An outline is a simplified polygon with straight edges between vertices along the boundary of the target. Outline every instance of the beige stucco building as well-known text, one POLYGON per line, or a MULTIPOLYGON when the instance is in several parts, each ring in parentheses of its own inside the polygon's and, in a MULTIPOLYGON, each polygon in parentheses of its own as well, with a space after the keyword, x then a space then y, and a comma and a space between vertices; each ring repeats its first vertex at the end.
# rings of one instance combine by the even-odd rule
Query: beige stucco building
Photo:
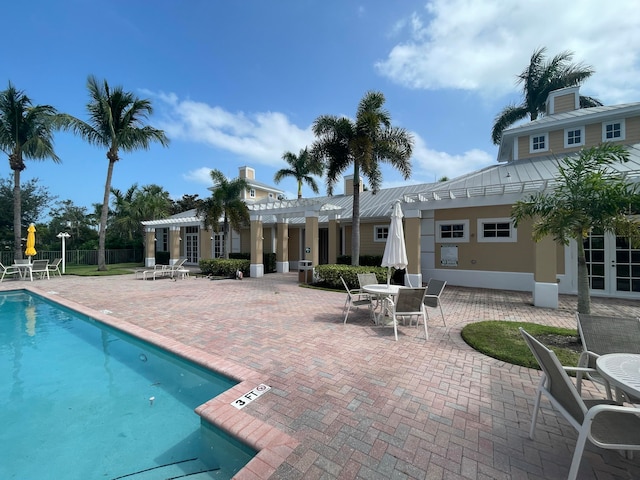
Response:
MULTIPOLYGON (((535 121, 515 126, 504 131, 496 165, 443 182, 397 187, 376 192, 360 192, 361 230, 360 255, 381 255, 384 250, 391 206, 396 201, 401 201, 409 262, 408 273, 421 273, 423 279, 440 278, 454 285, 526 291, 531 291, 535 306, 557 307, 559 293, 577 294, 577 245, 562 246, 549 239, 536 243, 531 240, 531 224, 522 224, 515 228, 510 217, 511 207, 516 201, 549 188, 557 175, 558 159, 603 142, 621 143, 629 149, 630 162, 615 166, 635 182, 640 178, 640 103, 579 109, 579 87, 572 87, 552 92, 547 102, 547 113, 535 121)), ((263 256, 265 252, 275 253, 279 272, 297 269, 299 260, 310 260, 313 265, 336 262, 337 256, 351 253, 352 178, 345 177, 345 194, 296 200, 282 200, 277 190, 262 184, 247 198, 251 216, 250 227, 234 233, 232 251, 251 253, 251 277, 264 275, 263 256)), ((640 250, 631 248, 626 239, 594 234, 585 241, 592 295, 640 299, 640 250)), ((167 232, 166 244, 173 260, 186 256, 190 263, 216 256, 215 237, 191 211, 167 219, 143 222, 148 231, 147 251, 154 252, 158 247, 158 231, 167 232), (185 241, 190 234, 199 237, 197 251, 185 241)), ((242 166, 240 175, 246 175, 251 169, 242 166)), ((151 265, 155 259, 150 255, 147 261, 151 265)))

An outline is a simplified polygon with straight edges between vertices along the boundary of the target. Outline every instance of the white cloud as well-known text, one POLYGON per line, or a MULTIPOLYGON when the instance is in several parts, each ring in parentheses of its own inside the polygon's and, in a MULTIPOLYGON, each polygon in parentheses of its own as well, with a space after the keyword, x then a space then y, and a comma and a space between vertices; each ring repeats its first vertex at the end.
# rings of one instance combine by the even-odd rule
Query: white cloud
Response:
POLYGON ((418 183, 426 182, 427 183, 436 181, 445 176, 451 179, 466 173, 474 171, 483 168, 496 162, 495 156, 479 149, 473 149, 457 155, 452 155, 448 153, 429 149, 425 143, 419 136, 414 133, 415 142, 413 154, 412 158, 413 162, 413 169, 412 178, 418 183))
POLYGON ((297 152, 313 142, 314 137, 310 126, 305 129, 300 128, 290 122, 286 115, 279 112, 260 112, 248 114, 241 112, 230 112, 221 107, 190 100, 181 100, 174 94, 153 94, 163 102, 169 110, 162 120, 158 123, 158 127, 164 130, 170 138, 197 142, 241 156, 263 165, 278 167, 283 165, 281 158, 285 151, 297 152))
POLYGON ((539 0, 535 2, 516 2, 512 0, 487 0, 471 2, 467 0, 433 0, 427 3, 425 9, 395 23, 391 28, 396 36, 401 28, 405 33, 405 40, 393 47, 387 58, 375 64, 378 71, 398 83, 412 88, 429 89, 451 88, 477 91, 486 96, 504 95, 515 92, 515 78, 526 66, 532 52, 539 47, 547 47, 547 55, 551 57, 566 50, 574 52, 573 62, 591 65, 596 71, 583 88, 583 93, 594 96, 609 104, 634 101, 640 96, 640 89, 637 79, 640 73, 640 20, 636 0, 618 0, 611 8, 603 7, 601 0, 582 0, 578 2, 564 3, 553 0, 539 0))
POLYGON ((192 170, 183 175, 183 178, 188 181, 205 185, 210 186, 214 183, 213 182, 210 173, 214 168, 202 167, 195 170, 192 170))

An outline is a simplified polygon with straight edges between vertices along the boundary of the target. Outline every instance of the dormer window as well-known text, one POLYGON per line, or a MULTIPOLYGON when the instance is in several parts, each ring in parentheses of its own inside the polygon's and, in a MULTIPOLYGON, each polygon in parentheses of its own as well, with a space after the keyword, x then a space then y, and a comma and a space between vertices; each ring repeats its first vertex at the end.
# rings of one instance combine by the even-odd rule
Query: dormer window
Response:
POLYGON ((542 133, 544 134, 539 134, 530 136, 530 153, 534 153, 543 152, 548 150, 548 142, 547 133, 542 133))
POLYGON ((603 142, 620 141, 625 139, 625 125, 624 120, 618 120, 618 121, 606 123, 603 123, 603 142))
POLYGON ((576 147, 584 145, 584 127, 575 128, 565 129, 564 140, 565 148, 569 148, 576 147))
POLYGON ((250 198, 255 198, 256 194, 256 193, 255 189, 251 188, 249 191, 249 194, 250 198))

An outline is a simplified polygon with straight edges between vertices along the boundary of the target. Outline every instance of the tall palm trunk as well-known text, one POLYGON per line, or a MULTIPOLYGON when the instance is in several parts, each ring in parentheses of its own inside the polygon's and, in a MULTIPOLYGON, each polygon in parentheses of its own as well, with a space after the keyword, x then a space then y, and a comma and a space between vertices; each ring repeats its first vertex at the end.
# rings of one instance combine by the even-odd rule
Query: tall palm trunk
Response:
POLYGON ((578 290, 577 309, 578 313, 590 314, 590 291, 584 244, 581 238, 577 241, 578 251, 577 255, 578 271, 578 290))
POLYGON ((106 181, 100 218, 99 233, 98 264, 98 271, 107 271, 105 255, 106 233, 109 205, 112 176, 115 161, 110 159, 108 165, 108 169, 106 181))
POLYGON ((229 223, 225 213, 223 224, 223 249, 224 247, 223 258, 225 259, 229 259, 230 244, 229 223))
POLYGON ((14 173, 13 202, 13 214, 14 236, 14 259, 22 259, 23 255, 21 241, 21 207, 20 170, 15 168, 14 173))

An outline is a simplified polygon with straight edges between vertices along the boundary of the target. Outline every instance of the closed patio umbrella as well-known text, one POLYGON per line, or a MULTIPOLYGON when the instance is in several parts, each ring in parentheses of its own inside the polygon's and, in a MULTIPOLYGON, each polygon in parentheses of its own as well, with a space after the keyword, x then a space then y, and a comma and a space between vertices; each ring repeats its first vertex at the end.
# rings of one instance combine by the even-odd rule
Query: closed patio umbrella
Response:
POLYGON ((391 220, 384 252, 381 265, 388 267, 387 280, 388 285, 390 282, 391 268, 402 269, 406 269, 408 263, 406 251, 406 247, 402 222, 403 214, 399 201, 394 204, 391 216, 391 220))
POLYGON ((37 253, 35 249, 35 233, 36 231, 35 226, 32 222, 27 230, 28 232, 26 243, 26 247, 25 254, 27 256, 31 259, 31 257, 36 255, 37 253))

